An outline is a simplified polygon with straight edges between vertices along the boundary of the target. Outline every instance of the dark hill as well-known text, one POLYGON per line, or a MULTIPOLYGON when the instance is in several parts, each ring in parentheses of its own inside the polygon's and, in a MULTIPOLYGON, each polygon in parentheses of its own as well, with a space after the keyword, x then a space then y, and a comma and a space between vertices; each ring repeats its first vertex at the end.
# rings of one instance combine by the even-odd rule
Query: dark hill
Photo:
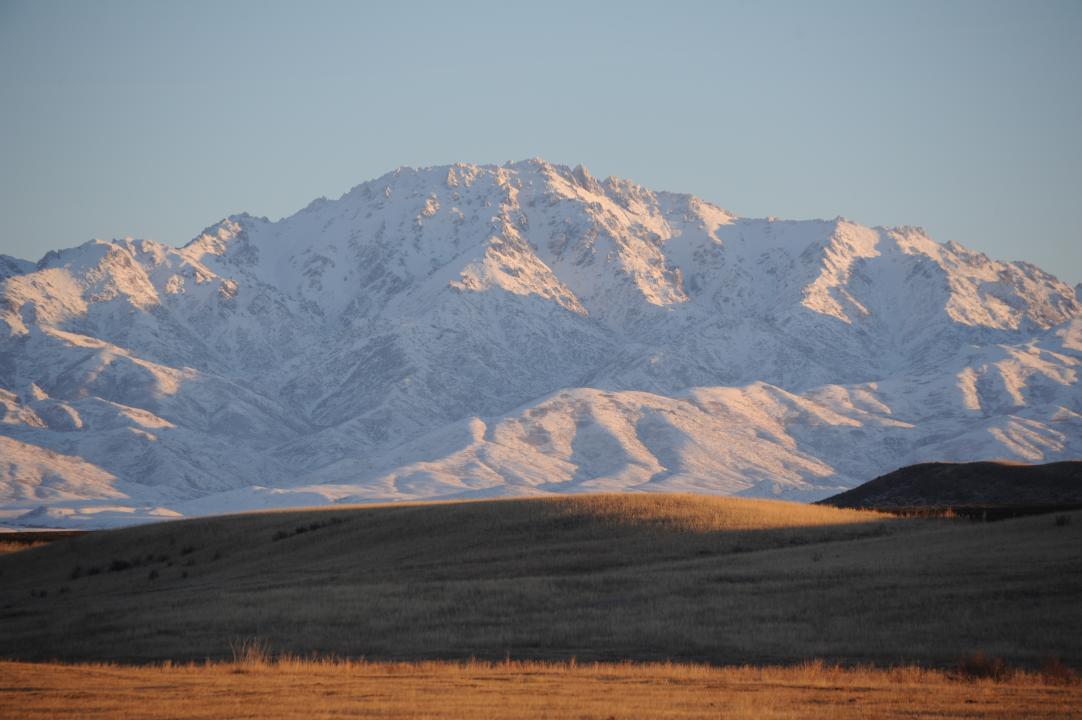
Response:
POLYGON ((926 463, 904 467, 870 481, 850 490, 820 501, 821 504, 847 508, 872 508, 889 509, 943 507, 964 508, 1014 508, 1031 510, 1082 506, 1082 461, 1065 461, 1040 465, 1031 465, 995 462, 950 463, 926 463))
POLYGON ((628 494, 405 505, 343 507, 200 518, 96 532, 0 556, 0 658, 149 662, 227 658, 246 642, 265 643, 273 652, 372 659, 482 659, 678 660, 730 665, 800 663, 810 658, 846 663, 954 665, 963 656, 980 648, 1012 663, 1034 666, 1050 656, 1082 668, 1082 510, 988 524, 891 516, 880 513, 764 500, 657 494, 628 494))

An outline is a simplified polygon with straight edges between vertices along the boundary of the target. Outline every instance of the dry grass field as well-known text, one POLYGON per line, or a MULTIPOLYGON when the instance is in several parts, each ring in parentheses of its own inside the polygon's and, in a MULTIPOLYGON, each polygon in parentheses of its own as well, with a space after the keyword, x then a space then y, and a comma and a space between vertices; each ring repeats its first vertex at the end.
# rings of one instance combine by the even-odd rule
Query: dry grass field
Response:
POLYGON ((1079 684, 1053 684, 1036 669, 1053 657, 1082 668, 1082 511, 988 523, 936 518, 902 518, 861 511, 767 501, 673 495, 621 495, 437 504, 345 507, 206 518, 90 534, 0 556, 0 683, 0 717, 296 717, 303 714, 392 717, 916 717, 1069 717, 1079 705, 1079 684), (993 682, 952 679, 960 659, 979 650, 1020 670, 993 682), (234 664, 236 646, 254 641, 265 650, 234 664), (342 658, 335 662, 297 661, 295 657, 342 658))
POLYGON ((86 531, 70 531, 66 530, 54 531, 40 531, 0 532, 0 555, 40 547, 59 540, 83 535, 86 531))
POLYGON ((1082 660, 1082 512, 1062 526, 1046 515, 994 523, 896 518, 860 511, 759 500, 670 495, 625 495, 307 510, 197 519, 91 534, 0 557, 0 657, 29 660, 181 661, 230 658, 232 643, 257 638, 278 652, 390 660, 445 659, 676 660, 724 665, 790 663, 818 657, 830 662, 946 666, 977 650, 1030 667, 1053 655, 1077 667, 1082 660))
POLYGON ((287 719, 335 717, 527 720, 533 718, 615 719, 620 718, 915 718, 1064 718, 1076 716, 1082 704, 1082 685, 1058 684, 1035 674, 1016 674, 1001 681, 960 681, 949 673, 911 668, 894 669, 842 668, 813 663, 792 667, 720 668, 700 665, 441 662, 394 663, 286 661, 154 666, 52 665, 0 662, 0 717, 35 719, 96 718, 287 719))
POLYGON ((12 542, 3 540, 0 535, 0 555, 9 553, 18 552, 36 547, 40 547, 49 544, 45 541, 29 542, 12 542))

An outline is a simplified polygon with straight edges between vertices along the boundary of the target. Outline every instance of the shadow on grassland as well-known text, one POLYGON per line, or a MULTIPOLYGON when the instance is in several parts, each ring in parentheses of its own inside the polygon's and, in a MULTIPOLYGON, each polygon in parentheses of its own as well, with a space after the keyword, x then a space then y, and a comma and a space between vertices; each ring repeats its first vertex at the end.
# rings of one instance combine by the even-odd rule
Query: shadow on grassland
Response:
POLYGON ((282 652, 390 659, 479 658, 686 660, 722 664, 799 662, 812 657, 847 663, 948 665, 976 649, 1025 665, 1053 655, 1077 665, 1082 655, 1072 629, 1082 620, 1079 520, 1060 526, 1041 516, 992 524, 889 518, 873 513, 769 501, 672 495, 603 495, 481 502, 307 510, 200 519, 99 533, 0 558, 0 655, 29 659, 179 660, 228 657, 237 638, 261 638, 282 652))

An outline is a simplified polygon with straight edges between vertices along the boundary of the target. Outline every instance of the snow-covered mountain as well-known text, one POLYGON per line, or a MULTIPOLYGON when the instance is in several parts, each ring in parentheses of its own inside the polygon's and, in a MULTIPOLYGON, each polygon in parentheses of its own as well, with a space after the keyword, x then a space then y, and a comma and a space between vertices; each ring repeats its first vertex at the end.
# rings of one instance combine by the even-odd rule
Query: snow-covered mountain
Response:
POLYGON ((101 525, 183 515, 301 504, 620 490, 670 490, 819 499, 903 465, 922 461, 1002 458, 1040 462, 1082 456, 1082 305, 1078 291, 1028 263, 1000 263, 958 245, 936 243, 917 228, 867 228, 846 220, 789 221, 741 218, 693 196, 658 192, 619 179, 596 180, 586 170, 531 160, 498 167, 467 165, 398 170, 276 222, 241 214, 221 221, 180 249, 147 240, 93 241, 31 263, 0 256, 0 523, 11 525, 101 525))

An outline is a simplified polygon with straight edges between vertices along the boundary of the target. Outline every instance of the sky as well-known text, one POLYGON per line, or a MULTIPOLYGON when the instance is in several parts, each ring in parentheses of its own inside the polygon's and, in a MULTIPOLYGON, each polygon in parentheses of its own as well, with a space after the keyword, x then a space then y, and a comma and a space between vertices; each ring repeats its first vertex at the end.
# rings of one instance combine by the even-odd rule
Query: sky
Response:
POLYGON ((801 218, 844 216, 868 225, 920 225, 939 241, 953 240, 1002 260, 1028 260, 1074 284, 1082 279, 1082 1, 887 2, 487 2, 75 2, 0 0, 0 252, 35 260, 50 249, 77 245, 91 238, 148 237, 180 246, 224 216, 244 211, 277 219, 395 168, 457 162, 497 163, 539 156, 556 163, 585 164, 595 176, 627 177, 650 188, 692 193, 743 216, 801 218))

